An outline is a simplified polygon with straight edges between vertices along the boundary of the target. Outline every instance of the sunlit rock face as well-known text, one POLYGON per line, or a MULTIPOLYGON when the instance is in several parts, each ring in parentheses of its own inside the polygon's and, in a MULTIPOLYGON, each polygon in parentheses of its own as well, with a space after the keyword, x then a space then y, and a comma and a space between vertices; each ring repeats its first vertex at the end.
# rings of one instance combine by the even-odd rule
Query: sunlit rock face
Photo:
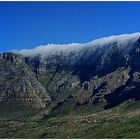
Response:
POLYGON ((39 83, 35 77, 35 75, 32 71, 30 67, 25 63, 25 59, 22 56, 10 53, 5 53, 1 55, 0 56, 0 79, 1 77, 0 84, 0 101, 7 104, 10 103, 8 104, 16 103, 17 107, 19 105, 29 105, 36 108, 43 108, 45 107, 48 100, 50 100, 50 98, 47 93, 44 87, 39 83))

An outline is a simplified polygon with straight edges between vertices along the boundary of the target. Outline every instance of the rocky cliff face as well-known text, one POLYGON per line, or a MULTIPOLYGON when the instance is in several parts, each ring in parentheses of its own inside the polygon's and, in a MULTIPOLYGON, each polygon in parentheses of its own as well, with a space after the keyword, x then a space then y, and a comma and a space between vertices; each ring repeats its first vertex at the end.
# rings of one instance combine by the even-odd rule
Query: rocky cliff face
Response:
POLYGON ((30 67, 25 63, 25 59, 22 56, 10 53, 5 53, 0 55, 0 102, 2 102, 11 105, 22 105, 29 106, 27 105, 37 108, 43 108, 47 105, 46 104, 50 99, 47 92, 43 86, 37 80, 34 73, 32 71, 30 67))
POLYGON ((63 106, 67 103, 74 104, 74 106, 82 106, 88 104, 92 105, 97 104, 103 103, 103 107, 106 109, 113 107, 131 98, 136 100, 140 99, 139 89, 140 81, 140 38, 140 33, 135 33, 137 34, 124 35, 100 39, 83 45, 75 44, 69 48, 62 46, 58 47, 55 52, 53 47, 49 48, 46 47, 40 49, 43 50, 43 54, 37 47, 37 51, 32 49, 32 53, 28 50, 16 52, 21 55, 9 53, 2 54, 0 57, 0 75, 1 79, 0 84, 0 100, 1 102, 5 100, 23 103, 25 99, 39 107, 44 107, 49 101, 48 107, 52 108, 51 109, 63 106))

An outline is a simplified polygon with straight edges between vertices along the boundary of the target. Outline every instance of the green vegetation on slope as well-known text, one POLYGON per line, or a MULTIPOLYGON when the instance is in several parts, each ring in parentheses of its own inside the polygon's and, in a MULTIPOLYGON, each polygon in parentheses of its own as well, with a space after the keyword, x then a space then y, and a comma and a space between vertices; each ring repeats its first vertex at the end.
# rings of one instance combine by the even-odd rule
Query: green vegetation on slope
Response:
POLYGON ((18 120, 20 119, 10 120, 1 120, 0 123, 0 138, 140 138, 140 109, 139 111, 140 105, 140 101, 134 101, 130 100, 120 105, 111 109, 98 112, 84 112, 82 115, 82 108, 81 110, 80 108, 81 112, 70 111, 70 112, 63 115, 45 116, 44 115, 40 118, 29 117, 25 116, 29 119, 25 119, 18 120))

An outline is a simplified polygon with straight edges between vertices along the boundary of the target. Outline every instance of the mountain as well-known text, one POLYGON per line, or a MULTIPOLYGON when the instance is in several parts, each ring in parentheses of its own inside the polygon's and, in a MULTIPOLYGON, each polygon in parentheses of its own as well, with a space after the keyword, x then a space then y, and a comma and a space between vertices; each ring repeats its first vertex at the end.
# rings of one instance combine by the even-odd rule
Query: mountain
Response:
MULTIPOLYGON (((131 34, 127 34, 115 36, 112 36, 94 40, 90 42, 82 44, 78 43, 66 44, 61 45, 50 44, 31 49, 15 50, 11 52, 0 54, 0 104, 6 106, 10 106, 14 105, 14 107, 21 106, 26 108, 30 107, 36 110, 43 110, 43 116, 52 117, 63 116, 71 114, 87 114, 100 112, 118 107, 132 100, 139 103, 140 95, 140 33, 135 33, 131 34)), ((38 113, 42 118, 42 113, 38 113)))
POLYGON ((64 102, 70 98, 77 104, 95 103, 101 102, 105 103, 110 104, 108 107, 114 106, 130 98, 139 99, 139 95, 137 92, 134 94, 132 93, 138 90, 139 82, 139 75, 140 63, 139 59, 140 43, 140 33, 135 33, 131 34, 127 34, 116 36, 107 37, 100 39, 95 40, 88 43, 82 44, 76 43, 60 45, 55 45, 51 44, 46 46, 40 46, 36 48, 32 49, 23 50, 17 51, 17 53, 23 55, 25 58, 26 63, 32 70, 35 73, 38 80, 45 88, 48 92, 52 99, 56 101, 57 103, 60 98, 60 102, 64 102), (121 99, 119 94, 121 94, 121 99), (115 97, 115 101, 113 100, 115 97))

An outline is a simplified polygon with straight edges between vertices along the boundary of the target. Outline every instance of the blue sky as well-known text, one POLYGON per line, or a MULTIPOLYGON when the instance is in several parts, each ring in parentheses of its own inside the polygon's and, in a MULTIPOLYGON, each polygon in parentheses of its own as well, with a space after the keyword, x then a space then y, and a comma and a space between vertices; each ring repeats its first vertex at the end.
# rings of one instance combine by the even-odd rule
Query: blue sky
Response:
POLYGON ((75 42, 82 43, 90 41, 96 38, 117 34, 129 33, 136 32, 140 32, 140 2, 0 2, 0 53, 5 51, 9 51, 15 49, 31 48, 35 47, 39 45, 51 43, 58 44, 70 43, 75 42))

